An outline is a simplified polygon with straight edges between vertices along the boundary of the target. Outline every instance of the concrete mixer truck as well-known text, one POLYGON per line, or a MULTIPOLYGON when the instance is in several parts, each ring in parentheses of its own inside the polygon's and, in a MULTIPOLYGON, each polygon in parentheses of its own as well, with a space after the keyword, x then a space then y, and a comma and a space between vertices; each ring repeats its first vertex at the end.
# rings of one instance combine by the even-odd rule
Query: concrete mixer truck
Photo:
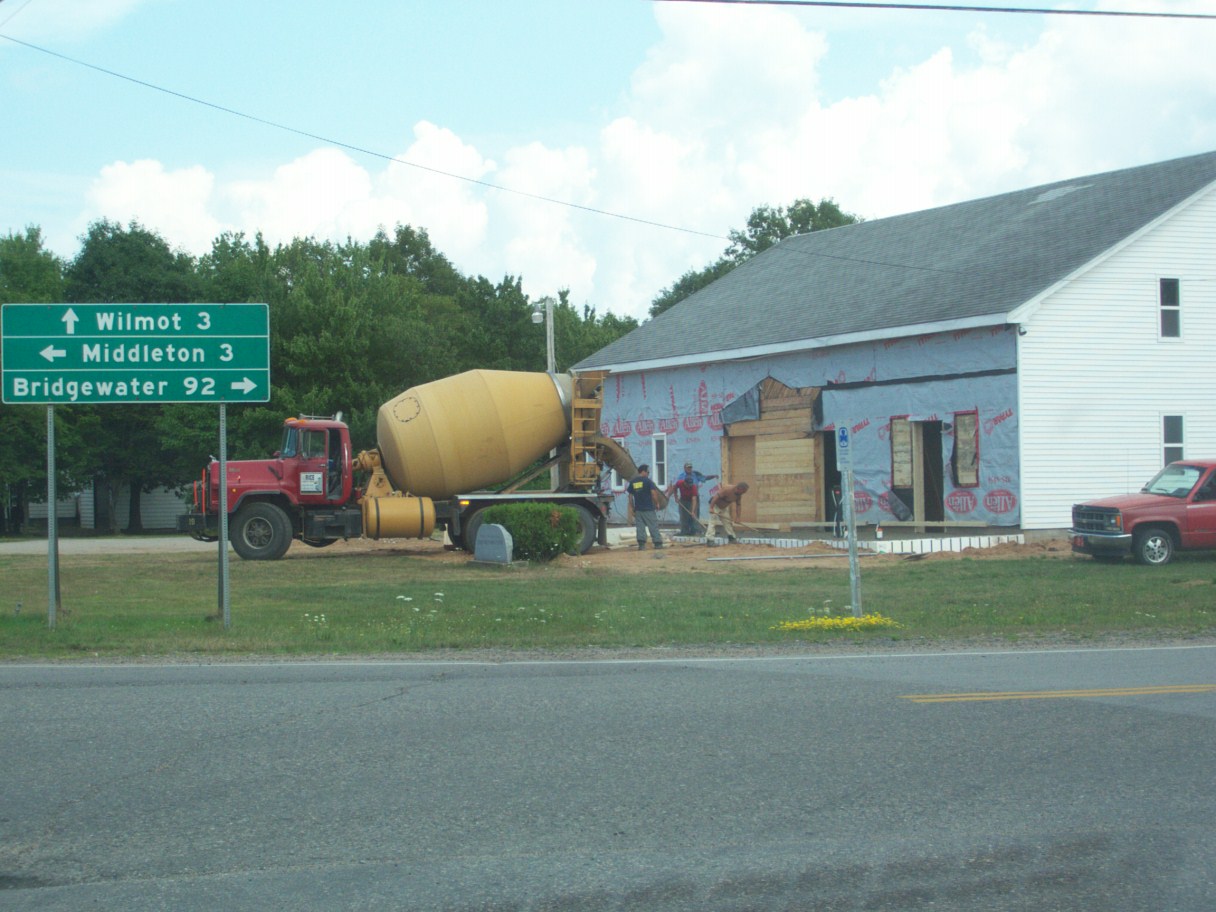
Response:
MULTIPOLYGON (((381 406, 377 415, 377 448, 356 453, 342 417, 301 416, 285 420, 281 448, 268 460, 229 461, 227 471, 229 534, 233 549, 245 560, 281 559, 294 539, 319 548, 348 538, 426 538, 443 528, 454 545, 472 551, 485 507, 510 502, 540 502, 575 507, 582 525, 582 552, 605 539, 609 494, 600 491, 600 479, 608 467, 629 478, 636 472, 631 456, 617 443, 599 433, 605 371, 574 375, 475 370, 411 388, 381 406), (522 489, 533 477, 556 475, 557 483, 544 491, 522 489)), ((193 486, 193 507, 178 520, 178 528, 202 541, 219 540, 220 466, 214 458, 193 486)))

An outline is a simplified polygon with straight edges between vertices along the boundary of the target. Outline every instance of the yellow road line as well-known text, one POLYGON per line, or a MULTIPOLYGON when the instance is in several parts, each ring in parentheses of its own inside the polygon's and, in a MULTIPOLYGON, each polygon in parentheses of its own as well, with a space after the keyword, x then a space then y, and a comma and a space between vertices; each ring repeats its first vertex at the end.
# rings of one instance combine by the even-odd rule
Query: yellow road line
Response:
POLYGON ((973 702, 991 701, 1134 696, 1169 694, 1186 694, 1216 692, 1216 684, 1197 684, 1193 685, 1172 685, 1152 687, 1137 687, 1076 690, 989 692, 946 694, 917 694, 899 695, 903 699, 918 703, 973 702))

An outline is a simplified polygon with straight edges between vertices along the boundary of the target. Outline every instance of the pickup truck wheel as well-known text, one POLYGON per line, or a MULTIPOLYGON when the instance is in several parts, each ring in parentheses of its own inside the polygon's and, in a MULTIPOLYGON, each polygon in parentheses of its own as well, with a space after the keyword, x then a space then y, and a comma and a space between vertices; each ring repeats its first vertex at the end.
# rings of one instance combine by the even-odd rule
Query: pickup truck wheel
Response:
POLYGON ((256 502, 242 507, 234 517, 231 539, 233 548, 240 557, 246 560, 276 560, 282 558, 290 546, 293 537, 290 519, 280 507, 270 503, 256 502))
POLYGON ((1134 534, 1133 545, 1133 550, 1137 561, 1143 564, 1153 566, 1161 566, 1167 564, 1172 560, 1175 548, 1172 535, 1167 529, 1155 527, 1138 531, 1134 534))

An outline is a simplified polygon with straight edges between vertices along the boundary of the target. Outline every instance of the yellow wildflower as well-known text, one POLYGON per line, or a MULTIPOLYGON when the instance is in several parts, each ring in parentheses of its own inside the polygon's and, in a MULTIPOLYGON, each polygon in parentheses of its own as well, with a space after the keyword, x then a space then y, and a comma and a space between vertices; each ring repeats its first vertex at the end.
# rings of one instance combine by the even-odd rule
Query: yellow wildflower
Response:
POLYGON ((825 617, 821 616, 808 618, 804 620, 781 622, 770 629, 785 631, 826 630, 863 630, 885 628, 899 628, 903 626, 892 619, 876 613, 877 614, 866 614, 860 617, 846 616, 825 617))

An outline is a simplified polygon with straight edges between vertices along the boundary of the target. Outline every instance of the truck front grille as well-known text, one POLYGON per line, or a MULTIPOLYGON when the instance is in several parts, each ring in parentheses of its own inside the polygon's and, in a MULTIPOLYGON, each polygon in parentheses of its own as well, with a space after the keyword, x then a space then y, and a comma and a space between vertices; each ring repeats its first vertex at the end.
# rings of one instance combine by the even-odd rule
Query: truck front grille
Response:
POLYGON ((1074 505, 1072 512, 1073 524, 1073 529, 1079 531, 1104 533, 1117 532, 1122 532, 1121 512, 1115 508, 1074 505))

